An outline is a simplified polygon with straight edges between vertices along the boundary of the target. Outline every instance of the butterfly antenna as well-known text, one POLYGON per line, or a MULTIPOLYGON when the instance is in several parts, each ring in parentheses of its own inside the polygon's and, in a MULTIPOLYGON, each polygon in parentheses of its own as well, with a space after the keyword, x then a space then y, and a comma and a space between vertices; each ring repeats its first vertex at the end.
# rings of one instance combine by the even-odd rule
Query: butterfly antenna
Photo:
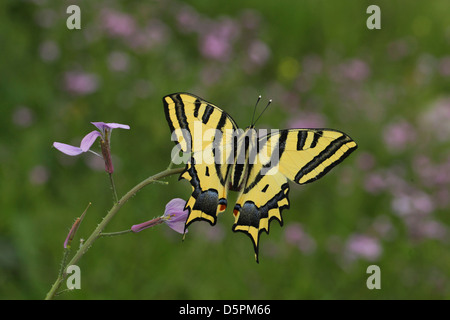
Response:
POLYGON ((255 105, 253 114, 252 119, 251 125, 253 128, 254 123, 255 122, 253 122, 256 110, 256 108, 258 104, 261 99, 261 95, 260 94, 257 100, 255 105))
POLYGON ((266 110, 272 102, 272 99, 270 99, 267 104, 263 111, 261 113, 253 124, 253 125, 256 124, 256 123, 259 119, 261 116, 266 110))

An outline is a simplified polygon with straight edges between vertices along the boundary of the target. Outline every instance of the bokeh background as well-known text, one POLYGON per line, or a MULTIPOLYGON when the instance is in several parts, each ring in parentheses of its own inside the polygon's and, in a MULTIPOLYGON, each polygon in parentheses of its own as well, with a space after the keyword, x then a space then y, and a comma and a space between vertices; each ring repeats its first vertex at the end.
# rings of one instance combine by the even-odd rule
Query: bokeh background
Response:
MULTIPOLYGON (((83 136, 94 129, 90 121, 116 122, 131 125, 131 130, 115 130, 111 139, 116 185, 120 196, 140 181, 167 168, 173 146, 160 99, 166 94, 182 91, 192 92, 228 111, 242 128, 249 125, 257 95, 263 95, 262 105, 273 98, 272 105, 259 121, 260 127, 275 128, 302 127, 328 127, 344 131, 358 142, 359 149, 325 177, 307 186, 291 185, 291 209, 283 213, 284 227, 273 221, 269 234, 261 234, 260 263, 256 265, 249 237, 230 231, 234 220, 229 208, 214 227, 201 221, 191 226, 184 242, 179 234, 163 225, 135 234, 99 239, 79 262, 82 273, 82 289, 62 295, 58 299, 443 299, 450 297, 449 215, 450 211, 450 5, 448 1, 313 1, 273 1, 247 0, 222 2, 169 0, 163 1, 1 1, 0 5, 0 299, 42 299, 58 275, 65 237, 75 218, 92 202, 74 241, 74 247, 93 230, 113 204, 108 179, 101 160, 89 153, 76 157, 66 156, 51 147, 54 141, 78 145, 83 136), (81 9, 81 30, 68 30, 66 7, 76 3, 81 9), (381 30, 368 30, 366 7, 376 3, 381 9, 381 30), (366 289, 367 267, 374 264, 381 268, 381 290, 366 289)), ((191 189, 188 182, 170 176, 168 185, 149 185, 126 204, 105 231, 118 231, 163 214, 166 203, 173 198, 188 198, 191 189)))

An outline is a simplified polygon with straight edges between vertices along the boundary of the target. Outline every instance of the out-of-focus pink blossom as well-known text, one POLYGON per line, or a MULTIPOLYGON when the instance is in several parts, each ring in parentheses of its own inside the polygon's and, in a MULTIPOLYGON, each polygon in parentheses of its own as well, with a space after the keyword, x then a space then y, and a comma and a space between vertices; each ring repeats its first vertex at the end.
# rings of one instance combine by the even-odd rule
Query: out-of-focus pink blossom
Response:
POLYGON ((372 224, 372 229, 373 229, 379 238, 383 239, 392 239, 392 238, 395 234, 395 228, 392 223, 390 217, 387 215, 379 215, 381 216, 377 216, 372 224))
POLYGON ((255 40, 249 45, 248 52, 249 61, 254 65, 259 66, 263 65, 266 63, 270 56, 270 50, 268 46, 263 42, 258 40, 255 40))
POLYGON ((361 234, 355 234, 350 237, 347 241, 346 246, 346 255, 350 260, 354 260, 360 258, 364 259, 371 262, 376 261, 381 255, 383 250, 379 240, 376 238, 367 235, 361 234))
POLYGON ((365 171, 368 171, 372 169, 375 165, 375 158, 371 153, 367 152, 361 152, 358 157, 357 160, 357 164, 359 168, 365 171))
POLYGON ((108 59, 108 64, 109 68, 113 71, 120 72, 126 71, 129 67, 129 57, 127 53, 116 51, 114 51, 109 54, 108 59))
POLYGON ((176 19, 179 30, 184 33, 195 32, 200 31, 203 24, 200 16, 198 12, 192 7, 188 5, 182 5, 179 9, 176 14, 176 19))
POLYGON ((332 78, 336 81, 341 82, 345 80, 350 80, 356 82, 360 82, 366 80, 370 75, 371 71, 369 65, 364 61, 356 58, 351 60, 344 62, 337 66, 332 72, 332 78))
POLYGON ((392 208, 394 212, 401 216, 412 215, 426 215, 431 213, 435 208, 434 202, 431 197, 427 194, 421 191, 415 190, 414 192, 394 194, 394 198, 392 200, 392 208))
POLYGON ((316 243, 314 239, 305 232, 302 226, 298 223, 294 223, 286 227, 284 235, 286 242, 292 245, 297 246, 300 251, 304 253, 309 253, 313 252, 316 248, 316 243))
POLYGON ((385 179, 381 174, 377 173, 370 173, 364 180, 364 189, 370 193, 378 193, 384 191, 388 186, 388 185, 385 179))
POLYGON ((84 95, 89 94, 94 92, 98 89, 99 85, 99 80, 96 74, 77 71, 71 71, 65 73, 64 78, 64 85, 66 90, 71 93, 80 95, 84 95))
POLYGON ((405 220, 412 238, 416 240, 433 239, 444 241, 448 241, 448 228, 440 222, 436 220, 427 218, 428 219, 413 217, 405 220))
POLYGON ((435 220, 430 220, 423 223, 421 223, 422 231, 424 235, 428 238, 435 239, 439 239, 443 240, 447 237, 448 233, 448 228, 441 223, 435 220))
POLYGON ((136 23, 132 16, 127 14, 110 9, 103 9, 101 13, 101 18, 102 28, 112 37, 120 37, 125 38, 129 37, 134 34, 137 28, 136 23))
POLYGON ((130 37, 126 39, 127 43, 133 48, 144 51, 147 51, 164 44, 168 41, 169 37, 169 28, 161 21, 157 19, 152 19, 154 20, 149 21, 146 27, 139 29, 130 37))
POLYGON ((408 122, 403 119, 397 122, 389 124, 383 131, 384 132, 383 137, 385 143, 390 151, 395 152, 403 151, 404 149, 415 141, 416 141, 416 131, 412 125, 408 122))
POLYGON ((426 53, 421 55, 418 59, 415 72, 414 77, 416 81, 419 85, 429 83, 436 70, 437 64, 436 58, 432 55, 428 53, 426 53))
POLYGON ((227 61, 231 58, 233 43, 235 39, 239 33, 239 28, 235 22, 231 19, 223 19, 222 21, 213 24, 203 31, 200 38, 200 52, 207 58, 218 60, 223 62, 227 61))
POLYGON ((420 117, 420 123, 423 131, 429 132, 436 138, 440 141, 450 141, 450 97, 443 97, 445 98, 440 98, 431 104, 428 108, 420 117))

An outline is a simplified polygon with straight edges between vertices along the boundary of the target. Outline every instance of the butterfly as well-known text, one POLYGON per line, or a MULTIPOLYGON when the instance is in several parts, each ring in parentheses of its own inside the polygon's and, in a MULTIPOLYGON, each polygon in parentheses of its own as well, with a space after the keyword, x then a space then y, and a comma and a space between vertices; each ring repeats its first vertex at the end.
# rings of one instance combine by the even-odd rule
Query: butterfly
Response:
POLYGON ((179 179, 187 179, 192 187, 192 193, 184 209, 189 211, 185 227, 198 220, 206 220, 212 225, 216 224, 218 214, 224 212, 228 204, 227 197, 228 191, 240 192, 233 210, 235 221, 231 230, 237 232, 242 232, 249 236, 253 244, 256 262, 258 262, 259 242, 260 234, 264 231, 268 234, 270 221, 276 219, 282 225, 282 211, 289 208, 289 180, 299 184, 310 183, 320 178, 342 161, 357 148, 357 144, 347 135, 341 131, 329 129, 296 129, 274 130, 267 132, 255 131, 254 126, 255 122, 244 130, 239 128, 231 116, 220 108, 190 93, 174 93, 163 97, 164 111, 175 145, 173 156, 179 155, 186 165, 179 179))

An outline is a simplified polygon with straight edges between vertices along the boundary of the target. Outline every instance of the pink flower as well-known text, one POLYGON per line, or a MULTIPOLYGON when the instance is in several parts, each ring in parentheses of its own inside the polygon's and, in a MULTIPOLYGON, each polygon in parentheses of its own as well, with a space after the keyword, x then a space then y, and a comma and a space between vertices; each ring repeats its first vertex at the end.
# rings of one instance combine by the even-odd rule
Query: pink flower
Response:
POLYGON ((114 10, 108 9, 104 9, 101 13, 102 26, 111 37, 119 37, 126 38, 132 36, 135 32, 137 28, 136 23, 132 16, 125 13, 122 13, 114 10))
POLYGON ((64 81, 65 89, 70 92, 76 94, 80 95, 84 95, 89 94, 94 92, 98 89, 99 85, 99 81, 97 75, 90 73, 81 72, 77 71, 69 71, 64 76, 64 81))
POLYGON ((200 41, 200 50, 203 55, 208 58, 224 62, 229 60, 231 58, 232 50, 233 43, 239 32, 238 28, 233 20, 230 19, 226 19, 215 25, 210 26, 204 34, 202 34, 200 41))
POLYGON ((378 193, 385 190, 388 186, 388 184, 385 178, 382 174, 376 173, 370 173, 369 175, 365 177, 364 184, 364 188, 367 192, 372 193, 378 193))
POLYGON ((444 97, 445 98, 440 98, 433 102, 421 116, 419 120, 422 128, 440 141, 448 141, 450 136, 450 98, 444 97))
POLYGON ((163 217, 165 223, 171 228, 179 233, 185 233, 185 226, 189 211, 185 209, 186 203, 183 199, 175 198, 170 201, 166 206, 165 211, 163 217))
POLYGON ((297 224, 292 224, 286 227, 284 236, 287 243, 297 246, 300 251, 304 253, 310 253, 314 251, 316 247, 316 241, 312 238, 305 232, 300 224, 296 223, 297 224))
POLYGON ((416 139, 416 132, 414 128, 410 123, 405 120, 401 120, 397 122, 389 124, 384 131, 384 140, 390 150, 396 152, 404 150, 409 144, 413 143, 416 139))
POLYGON ((129 68, 130 61, 129 57, 126 53, 118 51, 113 51, 115 52, 110 53, 108 57, 108 65, 110 70, 118 72, 125 71, 129 68))
POLYGON ((271 53, 269 47, 264 42, 257 40, 256 40, 251 43, 250 44, 248 50, 248 55, 250 62, 254 64, 255 65, 260 66, 265 64, 269 58, 271 53))
POLYGON ((200 31, 202 26, 201 19, 200 15, 195 10, 195 9, 187 5, 183 5, 176 14, 176 18, 178 27, 181 32, 186 33, 196 31, 200 31))
POLYGON ((365 61, 358 59, 351 59, 340 64, 333 69, 331 75, 334 80, 338 82, 344 82, 349 80, 355 82, 360 82, 366 80, 370 75, 371 71, 369 65, 365 61))
POLYGON ((348 255, 350 259, 362 258, 369 261, 373 261, 377 260, 380 256, 382 252, 382 248, 378 239, 365 235, 359 234, 355 234, 348 239, 346 246, 346 250, 348 255))
POLYGON ((366 79, 370 76, 370 69, 367 63, 362 60, 358 59, 354 59, 349 61, 341 66, 342 68, 341 70, 346 78, 347 78, 354 81, 362 81, 366 79))
POLYGON ((166 223, 169 227, 179 233, 183 234, 188 232, 185 226, 189 211, 184 209, 186 204, 184 200, 179 198, 175 198, 167 203, 164 214, 159 217, 140 224, 134 225, 131 228, 132 231, 136 233, 148 228, 162 223, 166 223))

